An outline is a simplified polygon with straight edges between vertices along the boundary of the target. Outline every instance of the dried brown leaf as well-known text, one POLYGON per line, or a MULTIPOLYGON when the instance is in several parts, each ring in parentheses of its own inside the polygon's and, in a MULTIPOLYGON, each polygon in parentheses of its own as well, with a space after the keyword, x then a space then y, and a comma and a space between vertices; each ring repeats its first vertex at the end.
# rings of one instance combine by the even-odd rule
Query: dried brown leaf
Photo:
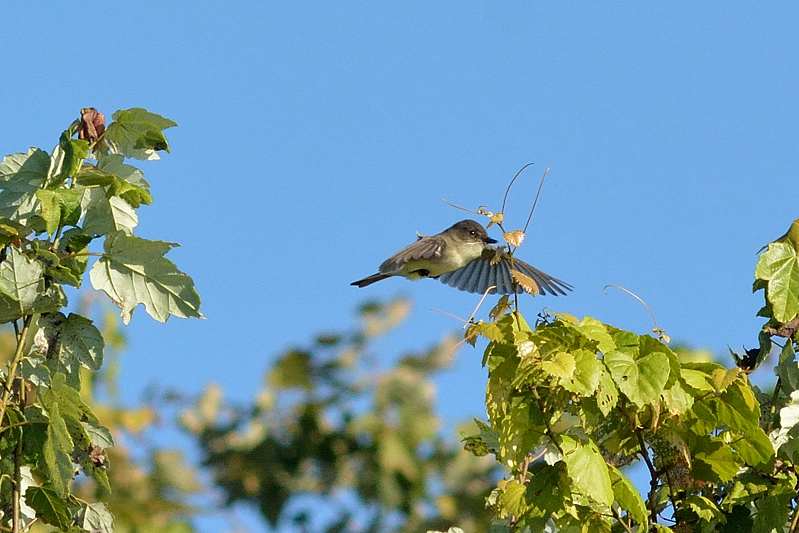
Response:
POLYGON ((510 269, 511 275, 514 281, 520 285, 527 293, 536 295, 540 293, 540 289, 537 283, 529 276, 515 269, 510 269))
POLYGON ((515 247, 519 247, 522 243, 525 237, 525 233, 520 230, 515 230, 504 233, 504 238, 506 242, 515 247))
POLYGON ((79 131, 78 130, 79 139, 84 139, 93 142, 102 135, 105 130, 105 116, 94 108, 89 107, 81 109, 81 115, 79 131))

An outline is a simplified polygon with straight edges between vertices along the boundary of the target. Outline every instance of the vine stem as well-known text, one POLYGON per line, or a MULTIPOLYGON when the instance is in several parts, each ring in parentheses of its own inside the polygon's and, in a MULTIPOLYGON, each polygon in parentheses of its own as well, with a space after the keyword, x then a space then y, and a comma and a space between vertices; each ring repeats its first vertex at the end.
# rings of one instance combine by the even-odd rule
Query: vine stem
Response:
POLYGON ((653 523, 657 523, 657 505, 656 494, 659 475, 649 456, 644 438, 640 429, 636 429, 635 432, 640 448, 640 453, 645 461, 645 462, 650 474, 650 490, 647 498, 650 509, 650 518, 653 523))
POLYGON ((27 315, 24 320, 22 329, 17 339, 17 346, 12 360, 9 367, 3 390, 2 400, 0 402, 0 424, 2 424, 12 391, 14 380, 16 376, 16 370, 22 358, 25 343, 30 329, 32 315, 27 315))
POLYGON ((770 433, 773 428, 774 421, 777 409, 776 408, 776 404, 781 386, 781 379, 782 378, 778 377, 774 389, 771 400, 771 404, 769 412, 769 418, 766 432, 770 433))
POLYGON ((543 415, 544 420, 546 428, 546 433, 551 441, 555 446, 562 456, 564 455, 563 449, 561 448, 560 443, 556 440, 555 435, 551 427, 549 419, 546 413, 545 413, 541 398, 536 389, 532 387, 532 392, 540 411, 543 415))

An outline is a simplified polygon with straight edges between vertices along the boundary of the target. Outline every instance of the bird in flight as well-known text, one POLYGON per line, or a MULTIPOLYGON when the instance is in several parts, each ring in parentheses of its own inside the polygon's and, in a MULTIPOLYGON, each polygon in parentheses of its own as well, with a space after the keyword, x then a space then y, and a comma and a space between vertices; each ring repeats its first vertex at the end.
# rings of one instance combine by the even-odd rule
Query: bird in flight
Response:
POLYGON ((376 273, 351 283, 352 286, 363 287, 390 277, 399 276, 414 280, 424 278, 433 278, 460 290, 475 293, 484 293, 493 286, 491 293, 508 294, 525 292, 518 279, 514 279, 513 270, 521 274, 538 285, 528 292, 556 295, 564 295, 572 289, 571 285, 553 277, 510 255, 505 249, 493 246, 497 241, 489 237, 485 228, 478 222, 466 219, 458 222, 436 235, 422 237, 383 262, 376 273))

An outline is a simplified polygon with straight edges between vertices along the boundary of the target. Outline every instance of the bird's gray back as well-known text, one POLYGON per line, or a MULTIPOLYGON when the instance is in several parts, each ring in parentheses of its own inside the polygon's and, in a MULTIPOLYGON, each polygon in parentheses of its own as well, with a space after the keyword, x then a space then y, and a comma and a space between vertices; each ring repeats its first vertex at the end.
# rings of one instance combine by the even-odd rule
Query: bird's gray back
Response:
POLYGON ((398 272, 408 261, 434 259, 442 256, 446 247, 446 241, 438 235, 434 235, 421 238, 415 242, 401 250, 391 257, 386 260, 380 265, 379 270, 382 273, 398 272))

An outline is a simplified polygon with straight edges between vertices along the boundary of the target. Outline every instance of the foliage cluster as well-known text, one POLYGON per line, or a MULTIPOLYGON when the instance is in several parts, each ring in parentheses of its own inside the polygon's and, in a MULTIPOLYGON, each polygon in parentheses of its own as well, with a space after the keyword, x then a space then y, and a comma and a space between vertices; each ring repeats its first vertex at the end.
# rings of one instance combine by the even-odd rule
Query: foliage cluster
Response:
POLYGON ((473 343, 479 336, 487 340, 483 362, 489 373, 486 395, 487 421, 479 421, 480 431, 464 436, 464 447, 479 457, 490 453, 507 472, 486 500, 494 515, 493 531, 757 531, 797 531, 797 434, 799 430, 799 369, 795 359, 799 306, 799 220, 783 237, 765 247, 756 266, 754 290, 764 292, 765 305, 758 314, 768 319, 759 334, 760 346, 743 354, 733 354, 737 365, 730 369, 714 362, 688 360, 669 346, 669 340, 661 330, 642 335, 616 328, 590 317, 579 319, 566 314, 540 316, 533 328, 504 296, 490 313, 491 320, 473 323, 465 336, 473 343), (750 384, 749 375, 770 354, 776 336, 785 338, 775 370, 778 380, 770 395, 750 384), (624 471, 637 463, 645 464, 650 480, 648 489, 641 495, 624 471))
POLYGON ((68 306, 66 289, 80 287, 87 270, 92 287, 105 293, 120 310, 125 324, 140 303, 151 317, 164 323, 170 315, 200 318, 199 297, 190 278, 163 256, 176 244, 144 239, 133 235, 138 222, 137 209, 152 202, 151 190, 140 169, 125 162, 127 158, 158 159, 158 152, 170 149, 163 131, 176 123, 139 108, 117 111, 106 128, 104 115, 88 107, 59 137, 58 143, 50 153, 38 148, 6 156, 0 163, 0 322, 14 331, 13 353, 0 375, 0 525, 13 532, 26 531, 34 522, 48 524, 64 531, 111 531, 113 519, 104 502, 83 500, 76 492, 75 478, 90 478, 103 496, 111 492, 108 473, 109 451, 115 441, 81 394, 81 369, 96 373, 102 366, 105 341, 101 332, 90 319, 78 313, 63 313, 68 306), (89 257, 97 258, 89 269, 89 257))

